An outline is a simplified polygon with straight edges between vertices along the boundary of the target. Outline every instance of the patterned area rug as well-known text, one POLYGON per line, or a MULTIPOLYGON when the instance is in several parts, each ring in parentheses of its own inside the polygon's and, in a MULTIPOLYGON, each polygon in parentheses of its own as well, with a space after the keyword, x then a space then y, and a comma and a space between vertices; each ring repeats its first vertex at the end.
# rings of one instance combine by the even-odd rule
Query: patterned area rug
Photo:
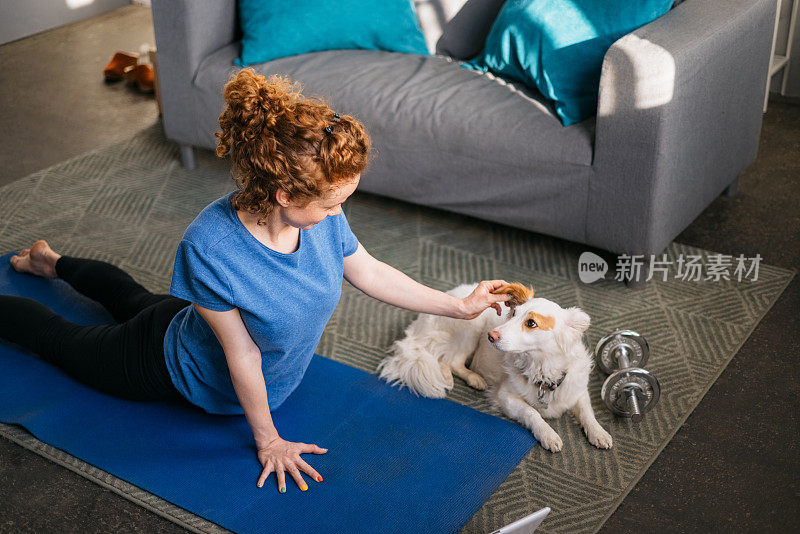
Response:
MULTIPOLYGON (((666 282, 658 275, 643 291, 631 290, 611 278, 586 285, 578 279, 578 258, 586 247, 496 224, 357 192, 344 206, 351 227, 371 255, 442 291, 464 282, 498 278, 533 284, 537 294, 566 306, 578 305, 593 318, 585 340, 591 348, 604 333, 619 327, 637 330, 648 338, 652 353, 647 367, 659 378, 662 388, 661 402, 638 426, 613 416, 603 405, 598 392, 605 377, 595 369, 590 382, 594 408, 601 424, 613 434, 614 448, 604 452, 589 445, 576 422, 567 417, 550 422, 565 442, 562 453, 552 454, 536 446, 464 528, 463 533, 487 533, 547 505, 553 510, 541 528, 543 532, 596 532, 675 433, 794 276, 791 271, 760 264, 757 279, 692 281, 676 278, 678 258, 693 256, 707 266, 713 253, 672 243, 666 252, 671 263, 666 282)), ((233 189, 226 161, 219 160, 209 151, 199 153, 199 168, 188 172, 180 166, 176 147, 165 139, 158 124, 125 142, 69 160, 0 188, 0 254, 28 246, 37 239, 46 239, 60 253, 104 260, 120 266, 153 292, 168 293, 175 249, 187 225, 205 205, 233 189)), ((342 298, 316 352, 372 373, 392 342, 399 337, 416 314, 371 299, 345 283, 342 298)), ((43 443, 21 429, 2 424, 0 434, 87 477, 193 531, 220 532, 221 528, 43 443)), ((479 393, 457 379, 450 399, 501 417, 479 393)))

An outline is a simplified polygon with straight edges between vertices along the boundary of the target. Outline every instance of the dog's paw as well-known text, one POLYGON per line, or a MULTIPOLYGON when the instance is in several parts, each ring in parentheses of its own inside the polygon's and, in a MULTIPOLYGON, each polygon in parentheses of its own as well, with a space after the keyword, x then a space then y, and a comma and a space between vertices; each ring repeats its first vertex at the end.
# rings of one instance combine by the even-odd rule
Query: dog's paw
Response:
POLYGON ((445 388, 450 389, 454 387, 454 377, 449 365, 445 363, 440 361, 439 364, 443 379, 445 388))
POLYGON ((608 449, 612 447, 613 442, 612 437, 608 432, 598 425, 587 432, 587 437, 591 444, 602 449, 608 449))
POLYGON ((446 389, 450 389, 454 387, 454 378, 452 373, 450 372, 449 372, 444 375, 444 379, 445 387, 446 389))
POLYGON ((545 431, 541 432, 541 436, 535 436, 543 448, 544 448, 552 452, 560 452, 563 446, 563 442, 560 437, 552 428, 548 427, 545 431))
POLYGON ((477 373, 473 373, 467 376, 467 384, 473 388, 479 390, 485 390, 487 386, 485 379, 477 373))

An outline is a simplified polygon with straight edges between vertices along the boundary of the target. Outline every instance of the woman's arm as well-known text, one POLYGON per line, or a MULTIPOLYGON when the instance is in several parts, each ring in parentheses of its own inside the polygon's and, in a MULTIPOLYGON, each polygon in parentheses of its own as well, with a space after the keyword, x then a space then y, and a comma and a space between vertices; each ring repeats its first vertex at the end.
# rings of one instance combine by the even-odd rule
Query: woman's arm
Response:
POLYGON ((222 346, 235 390, 253 433, 257 447, 261 448, 279 435, 272 421, 268 403, 266 386, 261 367, 261 356, 259 348, 252 339, 242 321, 237 308, 223 312, 214 311, 194 304, 195 308, 209 325, 222 346))
POLYGON ((273 469, 276 473, 279 491, 285 492, 285 472, 288 471, 302 490, 308 489, 298 470, 303 471, 320 483, 323 479, 313 468, 300 458, 300 453, 314 453, 321 454, 328 451, 311 444, 288 442, 282 439, 274 425, 268 403, 266 385, 261 366, 261 354, 259 348, 252 339, 243 322, 237 308, 223 312, 214 311, 194 304, 192 305, 209 325, 222 346, 235 391, 253 433, 263 470, 257 484, 260 488, 273 469))
POLYGON ((463 319, 473 319, 491 305, 500 315, 501 309, 497 303, 507 301, 510 297, 506 294, 493 294, 492 291, 507 283, 502 280, 482 281, 472 294, 462 300, 419 283, 400 271, 374 258, 359 244, 357 251, 351 255, 344 258, 344 276, 347 281, 366 294, 383 302, 414 311, 463 319))

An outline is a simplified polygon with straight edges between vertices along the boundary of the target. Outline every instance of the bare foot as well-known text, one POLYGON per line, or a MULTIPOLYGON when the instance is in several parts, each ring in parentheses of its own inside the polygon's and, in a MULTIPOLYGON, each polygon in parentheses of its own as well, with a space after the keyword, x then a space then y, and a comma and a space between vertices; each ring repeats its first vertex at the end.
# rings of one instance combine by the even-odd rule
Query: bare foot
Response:
POLYGON ((34 243, 30 249, 24 249, 17 255, 11 257, 10 262, 13 268, 18 272, 23 272, 47 278, 56 278, 55 264, 61 255, 53 251, 49 246, 45 240, 39 240, 34 243))

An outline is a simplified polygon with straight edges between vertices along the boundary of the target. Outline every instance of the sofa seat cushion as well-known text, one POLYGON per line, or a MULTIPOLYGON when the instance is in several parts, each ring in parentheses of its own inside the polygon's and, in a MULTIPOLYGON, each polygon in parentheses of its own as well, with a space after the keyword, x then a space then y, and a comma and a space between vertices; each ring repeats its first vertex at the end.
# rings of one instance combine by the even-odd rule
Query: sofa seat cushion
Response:
MULTIPOLYGON (((480 158, 485 161, 532 169, 543 163, 592 166, 594 118, 565 128, 555 114, 551 104, 534 90, 460 67, 458 62, 441 56, 423 56, 372 50, 334 50, 283 58, 252 66, 259 72, 267 75, 279 73, 303 83, 303 95, 323 97, 338 113, 352 114, 363 122, 374 139, 379 159, 382 144, 389 143, 410 153, 416 147, 439 150, 444 157, 480 158)), ((204 60, 195 76, 197 117, 218 117, 224 106, 222 90, 231 73, 238 70, 234 63, 239 51, 235 42, 219 50, 204 60)), ((218 124, 200 124, 199 144, 212 149, 215 145, 214 132, 219 130, 218 124)))

